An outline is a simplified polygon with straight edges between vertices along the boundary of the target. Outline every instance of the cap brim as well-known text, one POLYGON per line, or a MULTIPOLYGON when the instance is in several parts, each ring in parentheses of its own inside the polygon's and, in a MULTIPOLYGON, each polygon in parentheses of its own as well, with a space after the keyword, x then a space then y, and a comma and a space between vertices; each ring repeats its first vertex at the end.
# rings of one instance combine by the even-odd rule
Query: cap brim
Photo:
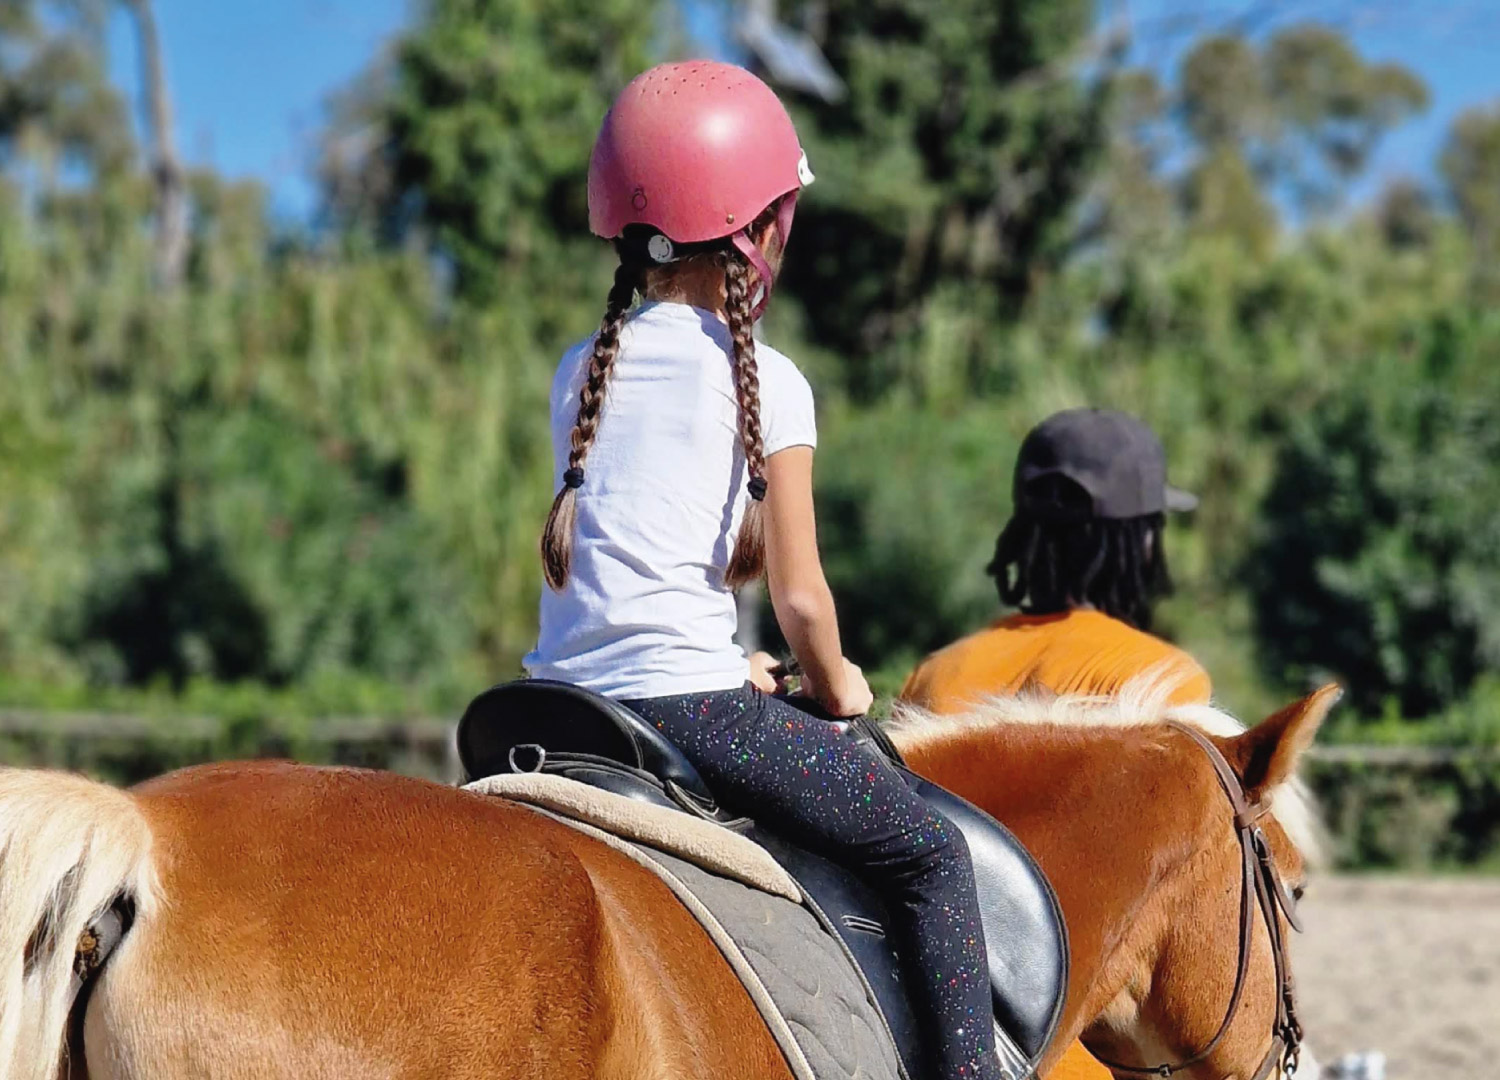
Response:
POLYGON ((1168 485, 1165 490, 1165 505, 1168 511, 1183 512, 1191 511, 1197 508, 1199 504, 1198 497, 1188 492, 1168 485))

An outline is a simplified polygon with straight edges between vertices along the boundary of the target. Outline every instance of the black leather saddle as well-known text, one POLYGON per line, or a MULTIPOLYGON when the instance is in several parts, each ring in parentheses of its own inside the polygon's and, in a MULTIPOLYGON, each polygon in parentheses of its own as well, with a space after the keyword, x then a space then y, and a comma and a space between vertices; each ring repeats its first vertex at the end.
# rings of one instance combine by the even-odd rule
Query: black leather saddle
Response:
MULTIPOLYGON (((923 1075, 920 1033, 905 992, 886 910, 878 897, 847 871, 757 826, 748 807, 722 808, 693 766, 674 745, 633 712, 611 700, 569 684, 540 680, 524 680, 496 686, 475 698, 463 714, 457 733, 459 755, 469 781, 500 773, 542 771, 559 774, 624 796, 711 818, 765 846, 806 891, 819 918, 844 941, 874 991, 910 1077, 923 1075)), ((995 1019, 1011 1046, 1001 1045, 1001 1060, 1012 1077, 1030 1076, 1056 1032, 1066 991, 1068 955, 1065 925, 1056 896, 1034 859, 1005 827, 973 805, 894 763, 913 787, 964 834, 974 863, 989 959, 995 1019)), ((878 743, 857 726, 848 735, 878 743)))

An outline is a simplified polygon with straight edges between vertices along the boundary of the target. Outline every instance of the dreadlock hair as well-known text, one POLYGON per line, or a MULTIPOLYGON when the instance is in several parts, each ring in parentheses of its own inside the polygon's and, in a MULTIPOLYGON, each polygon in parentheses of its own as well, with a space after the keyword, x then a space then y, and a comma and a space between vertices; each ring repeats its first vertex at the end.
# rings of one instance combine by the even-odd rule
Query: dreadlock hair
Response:
POLYGON ((1145 631, 1150 628, 1153 603, 1172 589, 1163 543, 1164 513, 1119 520, 1079 517, 1066 520, 1042 519, 1018 509, 998 538, 995 555, 986 572, 994 576, 1002 603, 1045 615, 1087 605, 1145 631))
MULTIPOLYGON (((693 245, 682 262, 711 258, 724 274, 725 312, 731 340, 731 358, 737 403, 739 434, 746 465, 750 499, 724 575, 726 585, 734 590, 760 577, 765 571, 765 546, 762 504, 767 490, 760 410, 760 390, 755 352, 753 303, 758 276, 747 260, 725 241, 702 246, 693 245)), ((576 516, 576 492, 584 482, 584 463, 596 436, 610 378, 619 347, 619 337, 637 292, 646 293, 648 264, 640 253, 644 246, 640 237, 628 236, 617 244, 620 260, 579 400, 579 411, 571 435, 571 447, 562 487, 557 493, 542 536, 541 547, 545 578, 551 589, 561 590, 568 581, 576 516)), ((748 229, 751 236, 759 236, 775 219, 781 200, 767 208, 748 229)))

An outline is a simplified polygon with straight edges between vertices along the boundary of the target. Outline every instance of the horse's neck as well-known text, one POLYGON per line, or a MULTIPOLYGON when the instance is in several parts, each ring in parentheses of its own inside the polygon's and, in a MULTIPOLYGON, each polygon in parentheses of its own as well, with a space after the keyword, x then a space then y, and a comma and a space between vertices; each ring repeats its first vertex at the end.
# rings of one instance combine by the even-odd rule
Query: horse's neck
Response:
POLYGON ((1169 796, 1191 797, 1178 777, 1172 777, 1157 734, 1149 729, 1075 729, 1050 726, 1007 725, 984 731, 974 731, 909 747, 906 756, 914 771, 964 797, 1006 824, 1035 856, 1056 889, 1068 923, 1071 961, 1068 1001, 1061 1035, 1074 1037, 1103 1011, 1120 989, 1121 977, 1113 960, 1129 941, 1141 910, 1168 869, 1182 861, 1191 831, 1181 827, 1183 805, 1169 796))

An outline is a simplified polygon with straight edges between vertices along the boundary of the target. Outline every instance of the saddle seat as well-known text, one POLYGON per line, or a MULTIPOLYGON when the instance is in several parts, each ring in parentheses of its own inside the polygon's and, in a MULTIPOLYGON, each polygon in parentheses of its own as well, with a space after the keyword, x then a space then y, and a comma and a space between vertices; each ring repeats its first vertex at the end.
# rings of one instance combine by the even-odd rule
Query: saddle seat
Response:
MULTIPOLYGON (((815 912, 843 941, 871 985, 910 1076, 921 1075, 920 1033, 902 984, 899 958, 887 932, 890 918, 876 895, 844 869, 756 825, 747 807, 720 808, 706 782, 679 749, 636 714, 616 702, 573 685, 545 680, 523 680, 495 686, 476 697, 464 712, 457 733, 459 755, 469 782, 505 772, 546 771, 622 795, 710 818, 763 845, 807 893, 815 912)), ((1068 957, 1065 926, 1055 894, 1035 860, 1004 826, 968 802, 893 763, 916 791, 964 834, 973 860, 988 954, 995 1019, 1003 1035, 1001 1055, 1009 1076, 1029 1076, 1051 1041, 1060 1019, 1067 979, 1068 957)), ((841 723, 851 737, 873 740, 841 723)))

